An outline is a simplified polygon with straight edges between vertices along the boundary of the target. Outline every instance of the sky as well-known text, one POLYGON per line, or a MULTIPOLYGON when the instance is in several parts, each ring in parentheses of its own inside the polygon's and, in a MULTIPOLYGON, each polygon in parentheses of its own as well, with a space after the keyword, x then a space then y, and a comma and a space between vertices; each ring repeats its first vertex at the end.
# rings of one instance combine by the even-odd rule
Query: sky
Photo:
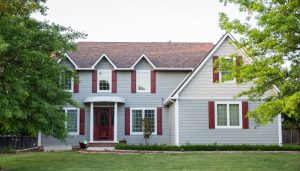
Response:
POLYGON ((85 40, 80 39, 79 41, 117 42, 165 42, 169 41, 176 42, 211 42, 216 43, 225 32, 219 28, 219 12, 224 12, 232 19, 238 18, 243 20, 243 16, 239 11, 237 6, 231 5, 225 6, 217 0, 48 0, 46 4, 48 7, 47 16, 42 16, 34 13, 34 17, 40 20, 47 20, 65 26, 69 26, 77 31, 81 31, 89 35, 85 40))

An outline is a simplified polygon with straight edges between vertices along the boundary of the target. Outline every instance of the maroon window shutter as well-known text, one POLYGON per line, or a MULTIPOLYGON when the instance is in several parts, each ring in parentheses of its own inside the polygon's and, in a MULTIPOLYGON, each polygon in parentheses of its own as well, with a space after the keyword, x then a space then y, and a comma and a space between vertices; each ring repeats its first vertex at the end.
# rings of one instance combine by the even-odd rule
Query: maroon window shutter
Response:
POLYGON ((162 108, 161 107, 157 107, 157 135, 162 135, 162 108))
POLYGON ((84 108, 80 108, 80 115, 79 119, 80 117, 80 121, 79 124, 80 122, 79 128, 80 126, 80 132, 79 130, 80 135, 84 135, 85 129, 85 109, 84 108))
POLYGON ((79 93, 79 71, 77 71, 76 74, 77 78, 75 79, 74 80, 73 89, 74 93, 79 93))
POLYGON ((131 71, 131 91, 132 93, 136 93, 136 71, 131 71))
POLYGON ((249 127, 249 122, 247 114, 248 110, 248 103, 247 101, 243 101, 242 104, 242 119, 243 129, 248 129, 249 127))
POLYGON ((240 66, 242 60, 242 56, 238 56, 236 60, 236 66, 240 66))
POLYGON ((129 107, 125 107, 125 135, 130 135, 130 108, 129 107))
POLYGON ((156 93, 156 71, 151 71, 151 93, 156 93))
POLYGON ((113 70, 115 71, 112 71, 112 93, 117 93, 117 71, 113 70))
POLYGON ((97 70, 94 70, 92 74, 92 91, 93 93, 97 93, 97 70))
POLYGON ((215 114, 214 101, 209 101, 208 104, 208 113, 209 117, 208 115, 209 119, 209 129, 214 129, 215 127, 215 114))
POLYGON ((219 76, 218 67, 216 66, 214 66, 215 61, 218 59, 218 56, 213 56, 213 81, 214 83, 218 83, 219 81, 219 76))

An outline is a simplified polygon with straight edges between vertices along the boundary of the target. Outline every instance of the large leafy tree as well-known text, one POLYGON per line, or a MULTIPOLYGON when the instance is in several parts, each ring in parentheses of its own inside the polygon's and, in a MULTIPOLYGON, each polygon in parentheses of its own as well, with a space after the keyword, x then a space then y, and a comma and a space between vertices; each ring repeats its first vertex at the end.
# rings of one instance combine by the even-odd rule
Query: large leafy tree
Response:
POLYGON ((238 84, 249 82, 255 83, 253 87, 239 94, 239 96, 248 96, 250 100, 266 100, 256 110, 247 114, 251 117, 255 118, 258 123, 265 124, 273 119, 279 113, 283 114, 285 118, 289 118, 297 122, 300 118, 300 40, 300 0, 219 0, 225 4, 232 3, 238 5, 241 12, 244 12, 247 16, 244 22, 237 19, 230 20, 225 13, 220 13, 220 26, 228 32, 233 32, 243 37, 237 42, 233 42, 246 49, 245 50, 252 59, 254 63, 237 67, 230 65, 226 65, 225 60, 221 60, 221 69, 228 69, 233 74, 226 79, 237 78, 238 84), (275 86, 280 90, 276 95, 268 93, 275 86))
POLYGON ((63 90, 63 86, 60 82, 62 72, 72 75, 72 73, 65 68, 59 66, 53 56, 63 54, 67 51, 75 49, 74 40, 80 37, 84 37, 84 34, 74 31, 70 28, 51 23, 39 21, 31 17, 31 14, 38 12, 44 15, 47 8, 44 4, 46 0, 1 0, 0 3, 0 134, 28 134, 35 135, 40 131, 46 135, 51 135, 62 140, 67 136, 65 126, 66 117, 60 109, 68 103, 77 105, 71 98, 71 94, 63 90))

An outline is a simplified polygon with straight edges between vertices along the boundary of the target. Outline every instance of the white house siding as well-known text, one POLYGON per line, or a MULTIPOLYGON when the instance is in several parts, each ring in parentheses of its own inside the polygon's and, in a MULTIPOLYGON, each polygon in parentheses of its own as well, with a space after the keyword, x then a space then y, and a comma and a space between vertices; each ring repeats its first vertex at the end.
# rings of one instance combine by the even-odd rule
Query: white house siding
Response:
MULTIPOLYGON (((162 107, 163 100, 165 100, 176 87, 186 76, 189 73, 185 71, 157 71, 156 88, 156 94, 148 93, 131 93, 131 75, 130 71, 117 71, 117 93, 92 93, 92 71, 79 71, 79 77, 80 81, 79 86, 79 93, 73 93, 73 99, 77 101, 80 104, 82 104, 82 100, 87 97, 92 96, 118 96, 124 98, 127 102, 124 104, 118 104, 118 141, 125 139, 130 144, 139 144, 144 143, 143 135, 125 135, 125 127, 124 123, 125 117, 125 107, 162 107)), ((89 133, 90 120, 89 103, 85 105, 86 110, 85 117, 85 135, 70 136, 67 138, 65 144, 55 139, 50 137, 46 137, 42 136, 42 145, 60 145, 64 144, 73 145, 78 145, 78 141, 89 140, 90 132, 89 133)), ((165 144, 170 144, 170 134, 168 114, 168 109, 163 108, 162 112, 163 118, 163 135, 153 135, 151 139, 150 138, 150 143, 165 144)), ((142 62, 136 65, 137 69, 149 68, 148 64, 141 60, 142 62)), ((99 69, 108 69, 110 66, 103 66, 100 61, 96 68, 99 69)), ((107 60, 104 60, 107 65, 110 65, 107 60)))
MULTIPOLYGON (((208 112, 208 102, 215 99, 200 100, 179 100, 179 135, 180 145, 188 143, 195 144, 215 144, 213 143, 222 144, 278 144, 278 131, 277 116, 273 123, 270 123, 266 126, 256 127, 254 121, 250 119, 249 122, 249 129, 213 129, 209 129, 208 112)), ((249 111, 253 110, 257 107, 258 103, 249 102, 249 111)))

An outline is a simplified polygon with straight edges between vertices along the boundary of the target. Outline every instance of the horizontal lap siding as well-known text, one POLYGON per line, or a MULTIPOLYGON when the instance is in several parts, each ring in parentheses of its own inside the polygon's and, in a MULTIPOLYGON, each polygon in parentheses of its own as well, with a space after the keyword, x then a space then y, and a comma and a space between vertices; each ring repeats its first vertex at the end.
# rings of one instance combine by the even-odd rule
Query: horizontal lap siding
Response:
MULTIPOLYGON (((165 100, 175 88, 184 78, 189 72, 180 71, 180 72, 157 71, 157 79, 156 94, 148 93, 139 93, 131 94, 131 78, 130 71, 117 71, 117 82, 118 88, 117 93, 92 93, 92 71, 80 71, 79 74, 80 81, 79 86, 79 93, 73 94, 73 99, 81 105, 83 99, 90 96, 118 96, 124 98, 127 102, 124 104, 118 104, 118 141, 125 139, 130 144, 139 144, 144 143, 143 135, 135 135, 125 136, 125 128, 124 124, 125 116, 125 107, 161 107, 163 100, 165 100)), ((164 107, 162 111, 163 132, 162 136, 153 135, 151 139, 150 138, 150 143, 165 144, 170 144, 170 134, 169 125, 168 110, 164 107)), ((69 136, 67 139, 67 144, 78 145, 78 141, 89 140, 90 121, 89 114, 89 102, 86 107, 85 122, 85 135, 69 136)), ((41 143, 49 145, 62 144, 66 144, 50 137, 46 138, 44 136, 41 143)))
MULTIPOLYGON (((249 124, 249 129, 209 129, 208 124, 208 100, 179 100, 179 125, 180 144, 192 143, 193 144, 211 144, 215 143, 220 144, 278 144, 278 133, 277 118, 275 118, 273 123, 269 123, 267 126, 263 126, 255 128, 255 124, 253 120, 250 119, 249 124)), ((253 110, 257 107, 258 103, 249 102, 249 111, 253 110)))
POLYGON ((169 116, 168 114, 169 120, 169 127, 170 131, 169 129, 170 135, 170 142, 171 144, 175 144, 175 105, 174 103, 170 105, 168 109, 169 116))

